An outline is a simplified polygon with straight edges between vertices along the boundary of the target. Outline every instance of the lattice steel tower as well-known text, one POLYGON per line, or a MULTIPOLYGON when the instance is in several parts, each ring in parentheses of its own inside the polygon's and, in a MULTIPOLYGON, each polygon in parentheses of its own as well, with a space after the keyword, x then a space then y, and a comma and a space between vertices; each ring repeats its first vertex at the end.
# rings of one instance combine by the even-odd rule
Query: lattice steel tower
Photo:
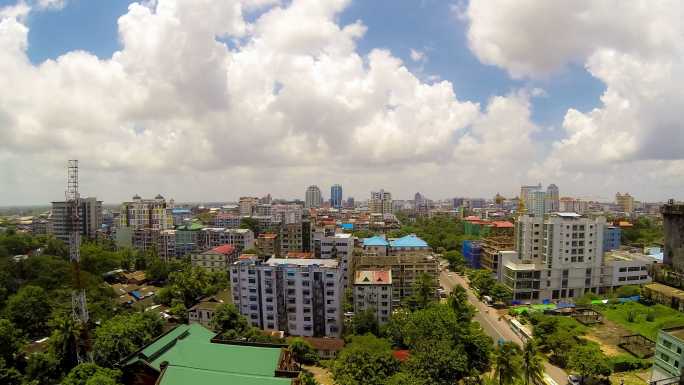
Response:
POLYGON ((87 307, 85 290, 81 281, 80 264, 81 229, 82 225, 79 213, 81 205, 79 191, 78 160, 68 160, 68 169, 66 197, 70 218, 69 227, 69 253, 73 276, 72 307, 72 314, 75 320, 82 325, 83 334, 79 348, 77 350, 77 355, 80 362, 87 360, 88 352, 87 344, 88 338, 87 332, 89 316, 87 307))

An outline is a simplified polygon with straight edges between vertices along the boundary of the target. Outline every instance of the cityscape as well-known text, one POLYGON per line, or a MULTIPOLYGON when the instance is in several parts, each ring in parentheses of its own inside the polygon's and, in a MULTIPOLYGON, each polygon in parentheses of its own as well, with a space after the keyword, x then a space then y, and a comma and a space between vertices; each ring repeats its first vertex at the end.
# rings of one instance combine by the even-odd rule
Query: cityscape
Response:
POLYGON ((447 1, 273 0, 0 0, 0 283, 0 385, 684 385, 684 144, 679 115, 684 3, 672 2, 567 2, 484 0, 447 1))

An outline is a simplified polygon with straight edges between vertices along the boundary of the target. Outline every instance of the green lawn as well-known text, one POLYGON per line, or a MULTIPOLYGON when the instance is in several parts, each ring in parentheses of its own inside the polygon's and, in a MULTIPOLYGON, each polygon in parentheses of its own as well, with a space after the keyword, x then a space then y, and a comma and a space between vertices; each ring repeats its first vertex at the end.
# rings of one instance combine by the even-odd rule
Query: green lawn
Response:
POLYGON ((601 306, 599 308, 604 317, 609 320, 619 324, 632 332, 641 334, 651 339, 655 340, 660 329, 684 325, 684 314, 668 307, 662 305, 646 306, 642 304, 634 302, 629 303, 601 306), (631 311, 635 315, 634 322, 629 322, 629 315, 631 311), (649 313, 653 313, 653 321, 648 321, 647 317, 649 313))

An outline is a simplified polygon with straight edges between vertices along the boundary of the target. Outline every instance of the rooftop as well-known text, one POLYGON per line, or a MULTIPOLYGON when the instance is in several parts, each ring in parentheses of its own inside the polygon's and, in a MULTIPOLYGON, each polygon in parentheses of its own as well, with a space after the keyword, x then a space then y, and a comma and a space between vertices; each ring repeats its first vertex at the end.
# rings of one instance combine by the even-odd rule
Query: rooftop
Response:
POLYGON ((388 246, 389 244, 385 238, 380 236, 374 236, 372 237, 363 239, 363 246, 388 246))
POLYGON ((680 300, 684 300, 684 290, 682 290, 672 287, 658 283, 651 283, 644 286, 644 288, 653 291, 661 293, 670 297, 676 297, 680 299, 680 300))
POLYGON ((215 334, 199 324, 180 325, 159 338, 125 361, 124 366, 138 362, 142 362, 161 372, 160 364, 165 361, 169 363, 158 381, 158 385, 202 384, 207 385, 231 383, 249 385, 290 384, 292 380, 285 378, 275 378, 275 372, 281 352, 280 348, 231 345, 211 342, 215 334))
POLYGON ((355 272, 355 279, 354 283, 357 285, 387 285, 392 284, 391 270, 361 270, 355 272))
POLYGON ((581 217, 581 215, 574 212, 558 212, 551 215, 556 215, 561 217, 570 218, 577 218, 581 217))
POLYGON ((639 252, 631 252, 627 250, 615 250, 604 253, 604 261, 634 261, 651 262, 655 262, 658 260, 656 258, 639 252))
POLYGON ((233 253, 236 250, 234 246, 230 244, 225 244, 213 248, 208 251, 204 252, 204 254, 209 253, 209 254, 213 254, 217 253, 225 255, 229 255, 233 253))
POLYGON ((413 234, 411 234, 401 238, 393 239, 389 242, 391 247, 402 247, 423 248, 428 248, 428 244, 425 241, 413 234))
POLYGON ((284 258, 276 258, 272 257, 265 262, 265 265, 274 266, 285 265, 308 266, 318 265, 320 266, 332 268, 337 268, 338 264, 338 261, 333 259, 320 259, 284 258))
POLYGON ((277 234, 273 233, 263 233, 258 236, 259 239, 273 239, 277 238, 277 234))
POLYGON ((663 332, 668 334, 680 340, 680 341, 684 342, 684 326, 677 326, 679 327, 674 327, 666 329, 662 329, 663 332))

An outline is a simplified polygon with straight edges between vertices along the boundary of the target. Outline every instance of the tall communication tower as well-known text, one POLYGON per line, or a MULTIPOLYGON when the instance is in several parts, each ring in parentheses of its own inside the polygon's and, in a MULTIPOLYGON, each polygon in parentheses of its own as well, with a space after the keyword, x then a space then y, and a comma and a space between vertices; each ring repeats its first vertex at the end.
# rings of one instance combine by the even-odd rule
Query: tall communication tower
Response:
POLYGON ((66 197, 70 216, 69 231, 69 251, 70 261, 72 265, 73 279, 72 304, 72 314, 75 320, 81 324, 84 333, 81 344, 77 350, 78 361, 81 362, 87 359, 87 343, 88 339, 87 332, 87 326, 89 318, 87 307, 85 290, 81 281, 80 265, 81 219, 79 215, 80 203, 79 187, 78 166, 78 160, 68 160, 68 171, 66 197))

